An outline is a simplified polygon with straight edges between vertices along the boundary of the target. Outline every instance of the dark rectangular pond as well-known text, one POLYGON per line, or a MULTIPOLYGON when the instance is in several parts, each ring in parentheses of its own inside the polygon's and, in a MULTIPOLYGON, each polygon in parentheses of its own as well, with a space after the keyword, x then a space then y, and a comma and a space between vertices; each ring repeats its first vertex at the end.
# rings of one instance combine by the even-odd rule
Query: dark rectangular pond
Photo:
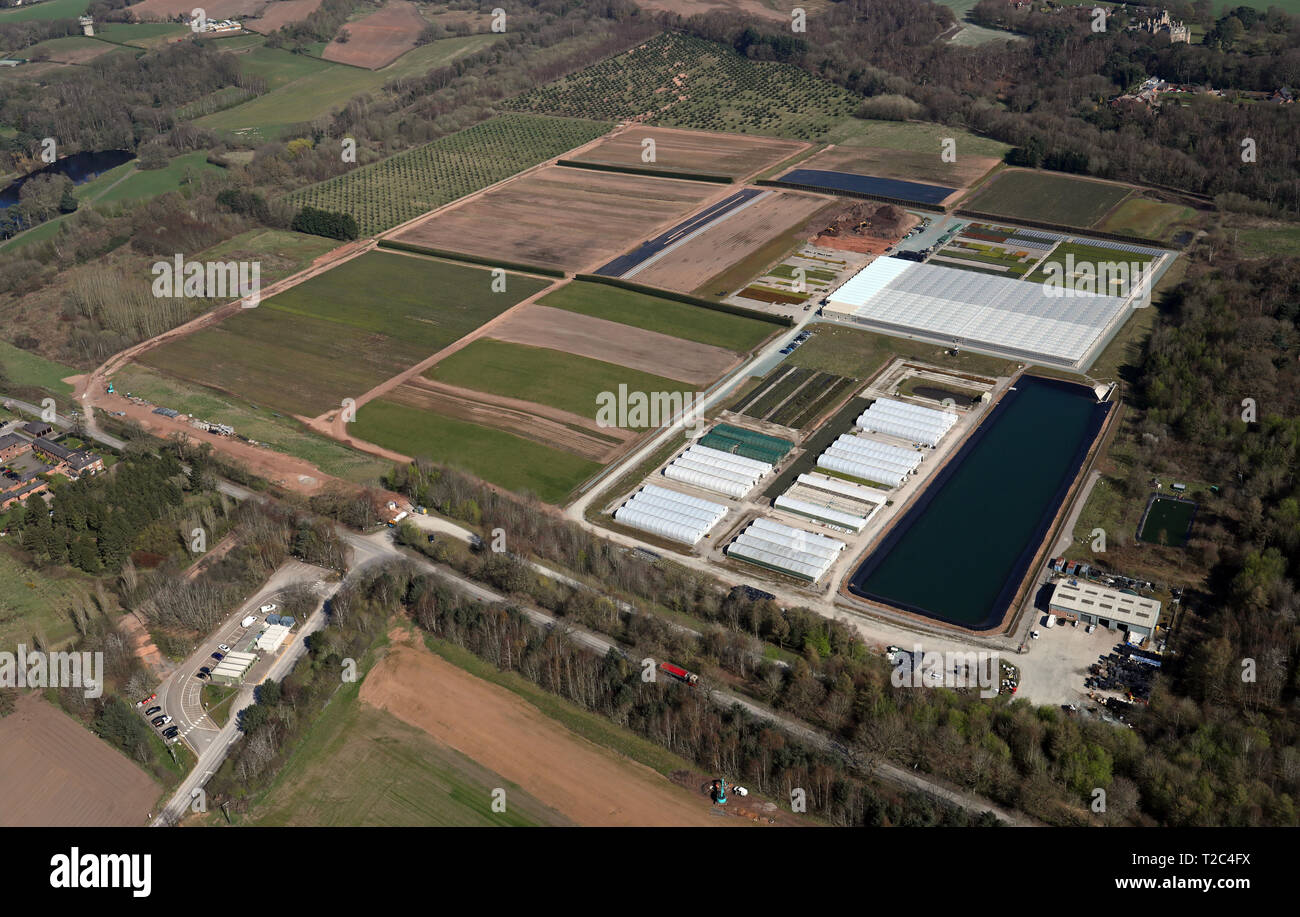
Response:
POLYGON ((854 192, 925 204, 939 204, 957 189, 909 181, 862 175, 852 173, 810 169, 796 169, 778 178, 778 182, 836 191, 854 192))
POLYGON ((856 570, 848 586, 851 594, 970 629, 990 629, 1000 622, 1112 406, 1099 403, 1088 386, 1024 375, 994 408, 871 555, 856 570))

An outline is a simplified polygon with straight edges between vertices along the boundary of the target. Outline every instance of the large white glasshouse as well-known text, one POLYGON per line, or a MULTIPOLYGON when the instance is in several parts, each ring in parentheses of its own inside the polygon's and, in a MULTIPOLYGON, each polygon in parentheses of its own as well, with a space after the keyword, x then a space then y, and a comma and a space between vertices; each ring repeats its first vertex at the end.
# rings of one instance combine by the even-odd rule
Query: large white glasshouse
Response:
POLYGON ((1128 298, 1072 291, 1064 296, 1044 284, 930 263, 920 263, 892 257, 880 257, 868 265, 830 295, 822 314, 897 335, 918 336, 949 345, 982 349, 1002 355, 1043 363, 1077 368, 1102 346, 1127 315, 1128 298))
POLYGON ((839 553, 846 548, 845 542, 819 534, 812 533, 763 518, 757 518, 727 548, 728 556, 784 573, 809 582, 816 582, 831 568, 839 553))
POLYGON ((872 403, 857 419, 856 426, 864 430, 878 432, 933 447, 937 445, 945 434, 956 424, 959 418, 955 413, 924 407, 890 399, 882 398, 872 403))
POLYGON ((693 444, 663 470, 663 474, 670 479, 695 486, 738 499, 744 497, 774 466, 770 464, 697 444, 693 444))
POLYGON ((614 513, 615 520, 623 524, 693 546, 724 518, 728 511, 727 506, 665 488, 647 484, 614 513))

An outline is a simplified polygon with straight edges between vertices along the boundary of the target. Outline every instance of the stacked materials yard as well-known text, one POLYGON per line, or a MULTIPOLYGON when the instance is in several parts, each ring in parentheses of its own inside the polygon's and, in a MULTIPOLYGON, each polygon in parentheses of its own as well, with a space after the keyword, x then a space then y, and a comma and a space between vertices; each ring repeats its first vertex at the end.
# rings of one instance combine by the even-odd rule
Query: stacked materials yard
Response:
POLYGON ((693 546, 721 521, 728 511, 726 506, 653 485, 646 485, 614 513, 614 519, 623 524, 693 546))
POLYGON ((783 573, 810 582, 815 582, 826 574, 846 544, 836 539, 795 528, 763 518, 757 518, 727 548, 728 556, 783 573))
POLYGON ((819 467, 849 475, 856 478, 893 487, 900 486, 922 461, 922 454, 916 450, 875 441, 851 434, 843 434, 818 458, 817 463, 819 467))
POLYGON ((958 420, 958 416, 950 412, 927 408, 896 400, 881 398, 872 403, 864 413, 857 418, 856 425, 861 429, 882 433, 933 447, 937 445, 942 438, 958 420))
POLYGON ((662 473, 670 479, 692 485, 738 499, 744 497, 774 466, 770 463, 726 452, 697 443, 692 445, 665 468, 662 473))
POLYGON ((819 474, 801 474, 793 485, 774 501, 775 508, 794 514, 855 533, 860 533, 876 509, 887 502, 887 498, 871 488, 819 474))

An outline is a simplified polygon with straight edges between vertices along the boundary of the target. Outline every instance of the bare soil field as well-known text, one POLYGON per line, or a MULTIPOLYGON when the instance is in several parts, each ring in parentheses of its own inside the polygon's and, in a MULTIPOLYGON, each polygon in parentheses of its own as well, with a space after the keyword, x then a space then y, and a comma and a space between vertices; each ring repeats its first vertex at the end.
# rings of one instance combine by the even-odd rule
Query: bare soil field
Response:
POLYGON ((620 428, 599 428, 591 418, 520 399, 508 398, 454 386, 417 376, 394 389, 388 396, 393 401, 507 432, 602 463, 612 461, 637 434, 620 428))
POLYGON ((462 203, 433 213, 392 237, 402 242, 533 265, 575 271, 593 270, 714 199, 732 192, 728 187, 683 180, 599 172, 550 165, 462 203))
POLYGON ((369 672, 360 690, 361 699, 416 727, 526 790, 536 799, 582 824, 592 826, 715 826, 739 823, 711 815, 710 803, 677 786, 649 768, 580 737, 507 690, 477 678, 423 648, 397 644, 369 672))
POLYGON ((0 823, 0 827, 52 826, 59 827, 144 826, 163 788, 127 758, 40 697, 30 694, 19 697, 12 713, 0 719, 0 823))
POLYGON ((340 30, 341 35, 345 30, 349 40, 340 43, 338 34, 323 50, 322 57, 327 60, 375 70, 386 66, 416 46, 416 41, 421 32, 428 24, 414 5, 406 0, 389 0, 381 9, 354 22, 348 22, 340 30))
POLYGON ((116 50, 117 46, 104 42, 91 42, 82 46, 62 48, 50 53, 49 60, 64 64, 81 64, 97 58, 110 51, 116 50))
POLYGON ((956 189, 943 203, 950 203, 1001 162, 997 158, 965 155, 958 149, 955 162, 943 162, 938 148, 931 152, 900 151, 896 149, 850 146, 832 146, 799 163, 796 168, 833 171, 933 184, 956 189))
MULTIPOLYGON (((130 10, 137 21, 148 22, 166 21, 178 15, 183 16, 188 20, 197 5, 193 0, 142 0, 142 2, 131 6, 130 10)), ((232 18, 256 17, 267 5, 270 0, 208 0, 202 7, 208 20, 216 20, 232 18)))
POLYGON ((745 259, 793 229, 808 223, 816 214, 831 205, 826 198, 788 192, 773 192, 729 216, 696 237, 669 252, 643 269, 628 275, 630 280, 681 292, 690 292, 702 286, 705 282, 745 259))
POLYGON ((268 34, 284 26, 304 19, 320 7, 322 0, 275 0, 262 10, 258 18, 243 22, 244 28, 261 34, 268 34))
POLYGON ((739 361, 737 355, 728 350, 569 311, 534 304, 510 313, 506 320, 492 328, 491 337, 504 341, 559 350, 687 382, 706 384, 722 375, 739 361))
POLYGON ((573 157, 573 161, 639 168, 653 168, 744 178, 768 168, 810 147, 806 142, 710 132, 636 125, 628 128, 573 157), (651 163, 642 161, 645 139, 654 140, 655 161, 651 163))
POLYGON ((717 12, 739 14, 775 22, 791 23, 791 10, 802 6, 810 16, 829 5, 829 0, 763 0, 637 0, 637 5, 652 12, 668 12, 687 17, 717 12))
POLYGON ((861 202, 844 207, 829 220, 812 240, 812 244, 825 248, 860 253, 881 254, 898 241, 913 226, 920 222, 921 218, 894 205, 874 202, 861 202))

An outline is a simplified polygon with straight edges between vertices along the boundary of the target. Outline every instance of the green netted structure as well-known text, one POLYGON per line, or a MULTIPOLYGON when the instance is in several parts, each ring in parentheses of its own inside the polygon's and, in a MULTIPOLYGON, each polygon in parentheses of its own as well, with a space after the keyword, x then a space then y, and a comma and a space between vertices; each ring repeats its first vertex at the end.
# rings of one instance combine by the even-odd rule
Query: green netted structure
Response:
POLYGON ((775 465, 794 447, 792 441, 764 434, 727 424, 719 424, 697 441, 700 445, 775 465))

